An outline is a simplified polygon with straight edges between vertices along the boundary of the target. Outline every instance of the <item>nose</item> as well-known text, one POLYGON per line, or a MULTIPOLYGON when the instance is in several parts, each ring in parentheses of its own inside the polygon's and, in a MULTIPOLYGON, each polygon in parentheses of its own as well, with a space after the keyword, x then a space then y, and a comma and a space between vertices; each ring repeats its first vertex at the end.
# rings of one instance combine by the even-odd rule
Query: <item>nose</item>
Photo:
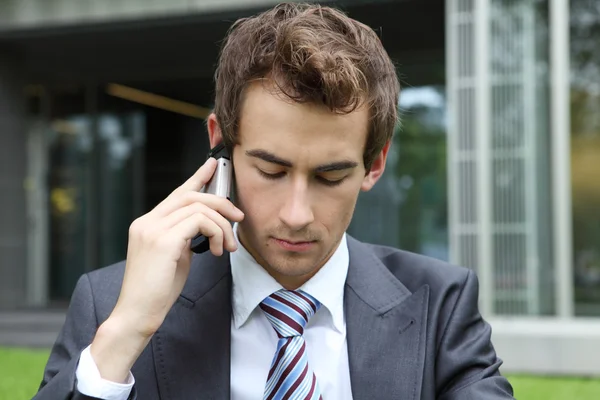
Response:
POLYGON ((310 224, 314 221, 314 216, 310 202, 310 197, 308 191, 308 184, 299 179, 292 183, 291 189, 286 196, 285 203, 280 212, 280 220, 292 230, 297 231, 301 230, 310 224))

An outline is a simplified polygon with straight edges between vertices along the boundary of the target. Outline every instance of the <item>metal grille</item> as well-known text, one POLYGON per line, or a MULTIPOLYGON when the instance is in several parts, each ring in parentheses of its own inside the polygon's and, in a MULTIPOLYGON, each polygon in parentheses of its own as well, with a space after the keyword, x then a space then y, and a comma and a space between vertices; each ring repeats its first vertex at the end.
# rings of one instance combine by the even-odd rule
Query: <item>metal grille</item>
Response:
POLYGON ((538 41, 543 34, 545 25, 539 11, 546 5, 544 1, 530 0, 447 0, 447 6, 449 127, 450 240, 452 261, 476 270, 480 280, 481 309, 484 314, 535 315, 547 312, 552 291, 552 287, 543 287, 540 278, 543 273, 551 273, 548 242, 540 239, 540 232, 550 229, 548 214, 548 171, 545 167, 548 108, 544 90, 547 86, 547 52, 541 51, 538 41))
MULTIPOLYGON (((476 29, 475 0, 447 0, 447 81, 449 122, 448 131, 448 161, 450 244, 451 261, 475 270, 481 278, 481 267, 486 268, 480 264, 481 251, 478 241, 482 234, 481 227, 478 223, 480 219, 479 207, 478 186, 479 175, 478 166, 480 162, 477 150, 479 143, 477 114, 478 106, 476 50, 476 29)), ((482 298, 482 311, 489 303, 482 298)))

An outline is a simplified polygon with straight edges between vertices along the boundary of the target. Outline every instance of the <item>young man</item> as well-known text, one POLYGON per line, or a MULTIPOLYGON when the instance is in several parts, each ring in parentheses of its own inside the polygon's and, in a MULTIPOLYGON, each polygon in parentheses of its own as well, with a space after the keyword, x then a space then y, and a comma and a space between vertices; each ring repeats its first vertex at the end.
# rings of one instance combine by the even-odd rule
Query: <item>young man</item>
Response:
POLYGON ((513 399, 511 386, 498 372, 500 364, 490 341, 490 329, 477 310, 478 287, 475 275, 466 269, 394 249, 360 243, 346 234, 360 190, 370 190, 383 173, 396 118, 399 86, 394 67, 373 30, 328 7, 285 4, 234 24, 224 43, 216 77, 216 108, 207 121, 211 147, 223 141, 232 154, 237 186, 236 203, 198 191, 213 175, 216 162, 212 158, 156 208, 131 224, 127 261, 83 276, 76 287, 65 325, 50 356, 37 399, 262 399, 478 399, 513 399), (189 240, 199 232, 210 238, 210 252, 192 256, 189 240))

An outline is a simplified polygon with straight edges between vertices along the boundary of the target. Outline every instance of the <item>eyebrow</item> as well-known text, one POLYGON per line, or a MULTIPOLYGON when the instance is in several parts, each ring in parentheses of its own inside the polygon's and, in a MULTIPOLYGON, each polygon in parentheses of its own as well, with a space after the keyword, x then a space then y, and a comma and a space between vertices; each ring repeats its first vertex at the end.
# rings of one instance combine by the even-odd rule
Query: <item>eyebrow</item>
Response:
MULTIPOLYGON (((263 160, 263 161, 289 168, 293 167, 293 164, 289 161, 281 158, 263 149, 246 150, 246 155, 263 160)), ((331 163, 320 165, 314 168, 314 172, 320 173, 343 170, 354 168, 358 166, 358 162, 347 160, 340 161, 336 161, 331 163)))

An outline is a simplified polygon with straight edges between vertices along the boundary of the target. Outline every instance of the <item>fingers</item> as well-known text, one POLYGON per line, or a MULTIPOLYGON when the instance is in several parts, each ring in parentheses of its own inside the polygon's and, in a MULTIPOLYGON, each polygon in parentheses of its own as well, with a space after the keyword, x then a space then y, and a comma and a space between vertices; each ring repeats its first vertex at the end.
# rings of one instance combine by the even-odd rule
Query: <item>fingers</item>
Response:
MULTIPOLYGON (((168 246, 178 248, 200 233, 209 238, 211 251, 216 255, 222 255, 224 247, 230 251, 236 251, 237 245, 230 222, 239 222, 244 218, 244 214, 228 199, 199 191, 210 179, 214 174, 217 164, 215 158, 209 158, 203 166, 198 169, 194 175, 172 193, 149 213, 142 217, 140 222, 136 224, 135 231, 149 232, 150 236, 158 235, 164 239, 168 246)), ((179 251, 185 251, 184 247, 179 251)))
MULTIPOLYGON (((174 237, 182 238, 180 237, 190 238, 194 237, 198 232, 201 226, 201 233, 209 239, 211 252, 216 256, 219 256, 223 254, 223 250, 224 230, 214 221, 205 214, 201 213, 195 213, 182 220, 170 230, 174 237)), ((185 240, 186 246, 189 241, 185 240)), ((232 230, 230 226, 228 230, 232 230)))
POLYGON ((165 200, 155 208, 154 212, 160 217, 166 216, 179 209, 195 203, 201 203, 218 212, 227 219, 233 222, 240 222, 244 216, 243 212, 239 209, 229 200, 212 194, 202 193, 194 191, 189 191, 184 193, 182 192, 171 196, 165 200))
MULTIPOLYGON (((222 246, 229 251, 234 251, 237 249, 237 245, 231 224, 224 216, 207 205, 200 203, 193 203, 182 208, 176 210, 162 220, 160 228, 166 230, 171 229, 186 219, 196 214, 203 214, 218 226, 222 232, 223 241, 222 246)), ((191 239, 199 233, 206 235, 204 231, 204 225, 200 225, 196 227, 196 231, 189 237, 185 237, 186 240, 191 239)))
POLYGON ((164 214, 165 204, 169 203, 171 199, 176 198, 187 192, 193 191, 198 193, 202 188, 211 178, 216 170, 217 162, 214 158, 210 157, 189 179, 176 189, 164 200, 155 207, 153 211, 164 214))

